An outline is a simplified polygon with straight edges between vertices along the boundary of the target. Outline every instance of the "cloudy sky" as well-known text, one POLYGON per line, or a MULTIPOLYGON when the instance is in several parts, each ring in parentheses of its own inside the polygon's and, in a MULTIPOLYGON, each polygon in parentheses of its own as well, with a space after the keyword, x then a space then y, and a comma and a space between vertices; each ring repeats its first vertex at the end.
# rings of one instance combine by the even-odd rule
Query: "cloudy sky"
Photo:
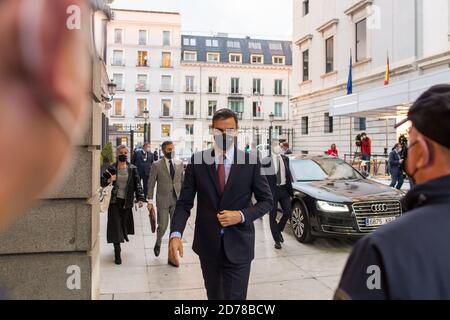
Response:
POLYGON ((224 32, 233 35, 258 37, 290 40, 292 32, 292 0, 115 0, 112 6, 114 8, 119 8, 162 11, 174 11, 182 13, 182 31, 186 33, 191 32, 198 33, 211 33, 224 32))

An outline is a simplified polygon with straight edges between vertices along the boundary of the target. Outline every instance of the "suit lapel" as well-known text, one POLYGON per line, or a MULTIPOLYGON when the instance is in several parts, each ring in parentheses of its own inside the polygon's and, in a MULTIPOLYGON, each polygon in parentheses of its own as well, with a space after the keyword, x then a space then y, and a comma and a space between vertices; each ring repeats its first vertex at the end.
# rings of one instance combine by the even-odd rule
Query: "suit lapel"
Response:
MULTIPOLYGON (((213 162, 212 164, 206 164, 207 170, 209 174, 217 193, 220 196, 219 180, 218 179, 216 165, 214 160, 213 162)), ((214 159, 215 155, 214 149, 208 151, 212 157, 214 159)))
MULTIPOLYGON (((239 178, 239 172, 241 168, 237 161, 238 157, 238 154, 239 150, 235 148, 233 163, 231 166, 229 175, 227 180, 222 198, 222 202, 225 197, 231 188, 234 181, 238 176, 239 178)), ((243 157, 239 157, 240 160, 243 157)))

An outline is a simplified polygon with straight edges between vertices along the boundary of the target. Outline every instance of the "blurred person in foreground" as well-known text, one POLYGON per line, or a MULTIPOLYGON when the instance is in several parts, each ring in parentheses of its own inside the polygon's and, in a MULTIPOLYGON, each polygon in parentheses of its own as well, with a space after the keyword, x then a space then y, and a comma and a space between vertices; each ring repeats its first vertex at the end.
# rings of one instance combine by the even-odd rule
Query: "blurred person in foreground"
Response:
POLYGON ((15 157, 12 165, 9 156, 0 157, 0 231, 4 230, 37 199, 43 197, 50 192, 68 171, 73 149, 82 133, 89 104, 91 78, 89 61, 89 19, 80 21, 82 28, 70 30, 66 25, 71 16, 67 12, 69 6, 75 5, 81 8, 81 18, 90 17, 84 0, 75 0, 1 0, 0 8, 0 145, 15 157), (50 152, 42 152, 43 141, 50 152), (21 141, 27 141, 27 148, 23 148, 21 141))
POLYGON ((261 171, 261 165, 257 159, 237 148, 238 116, 229 109, 221 109, 214 114, 212 122, 212 131, 215 143, 213 148, 193 155, 186 169, 184 182, 171 224, 171 231, 169 247, 169 263, 178 267, 180 263, 179 256, 183 256, 182 238, 196 198, 197 196, 197 211, 193 244, 193 251, 199 255, 208 300, 246 300, 252 259, 254 259, 255 239, 254 221, 270 211, 273 203, 271 192, 266 178, 261 171), (257 202, 253 205, 252 200, 253 192, 257 202))
POLYGON ((354 249, 348 261, 334 299, 415 299, 450 299, 450 255, 448 251, 450 244, 449 232, 450 228, 450 85, 440 85, 431 88, 420 96, 409 111, 407 119, 399 123, 397 127, 407 122, 410 124, 408 154, 406 161, 406 172, 416 183, 403 200, 407 213, 397 221, 380 228, 374 233, 360 240, 354 249))

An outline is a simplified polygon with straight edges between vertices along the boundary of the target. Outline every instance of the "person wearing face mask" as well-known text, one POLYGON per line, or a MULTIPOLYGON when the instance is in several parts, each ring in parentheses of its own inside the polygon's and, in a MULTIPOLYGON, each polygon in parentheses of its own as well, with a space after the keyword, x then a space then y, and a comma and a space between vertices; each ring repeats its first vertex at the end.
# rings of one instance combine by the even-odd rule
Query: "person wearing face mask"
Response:
POLYGON ((408 192, 403 201, 406 212, 400 219, 381 228, 359 241, 349 258, 335 295, 335 299, 345 299, 446 300, 450 300, 450 255, 448 251, 450 244, 449 230, 450 226, 450 85, 439 85, 431 88, 421 95, 409 110, 407 119, 399 123, 397 127, 406 123, 410 123, 408 153, 406 161, 406 172, 415 182, 414 187, 408 192))
POLYGON ((133 164, 138 168, 138 172, 141 179, 142 179, 142 183, 143 187, 144 197, 147 198, 148 190, 148 182, 150 174, 151 167, 153 162, 153 153, 151 152, 150 145, 147 141, 143 146, 143 148, 138 150, 134 153, 133 158, 131 162, 133 164))
POLYGON ((118 266, 122 263, 121 254, 121 243, 128 242, 128 235, 134 235, 134 223, 132 210, 135 198, 138 200, 139 208, 143 208, 143 203, 146 201, 141 184, 141 180, 139 176, 137 167, 128 162, 128 156, 129 150, 124 144, 117 148, 117 162, 106 170, 101 177, 101 186, 105 187, 112 184, 113 186, 108 212, 107 233, 107 242, 114 244, 115 262, 118 266))
POLYGON ((174 158, 175 151, 173 142, 169 141, 165 141, 161 147, 164 157, 153 164, 150 174, 148 185, 149 195, 149 202, 148 206, 149 210, 153 210, 154 196, 154 189, 156 184, 157 186, 156 198, 157 216, 157 237, 154 249, 154 253, 157 258, 160 254, 161 244, 169 224, 169 219, 172 220, 177 200, 179 198, 184 176, 184 169, 182 161, 174 158))
POLYGON ((403 184, 404 180, 402 166, 404 160, 401 157, 402 149, 402 145, 401 147, 400 143, 396 143, 389 156, 388 162, 389 172, 391 176, 391 183, 390 185, 393 189, 394 187, 399 190, 400 190, 403 184))
POLYGON ((186 169, 184 183, 171 225, 171 231, 169 247, 169 263, 177 267, 180 263, 179 256, 183 257, 182 237, 196 197, 197 197, 197 211, 194 234, 193 249, 199 257, 208 299, 213 300, 246 300, 252 259, 254 259, 255 234, 254 221, 271 211, 273 202, 271 192, 266 178, 261 171, 261 165, 257 158, 237 148, 236 139, 238 132, 238 117, 231 109, 220 109, 214 115, 212 121, 212 131, 215 143, 213 148, 193 155, 186 169), (255 204, 251 203, 253 194, 256 200, 255 204))
POLYGON ((290 169, 290 162, 288 157, 283 154, 283 150, 277 140, 273 140, 272 145, 272 155, 262 160, 263 171, 269 183, 273 198, 273 206, 270 215, 270 226, 272 235, 275 242, 275 249, 281 250, 284 240, 282 233, 286 225, 292 214, 291 198, 294 194, 292 186, 292 177, 290 169), (279 222, 277 222, 278 206, 279 202, 281 206, 283 215, 279 222))

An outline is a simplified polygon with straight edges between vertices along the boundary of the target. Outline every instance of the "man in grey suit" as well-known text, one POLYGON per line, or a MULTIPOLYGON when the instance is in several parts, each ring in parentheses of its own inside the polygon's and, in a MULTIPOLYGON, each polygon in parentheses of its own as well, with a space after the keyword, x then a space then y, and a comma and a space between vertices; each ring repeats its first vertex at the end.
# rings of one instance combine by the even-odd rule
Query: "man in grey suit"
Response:
POLYGON ((167 141, 162 144, 163 158, 154 163, 151 169, 148 185, 149 211, 153 208, 153 200, 155 184, 157 183, 156 201, 157 213, 157 221, 158 225, 157 232, 157 238, 154 250, 155 256, 159 256, 162 239, 169 225, 169 216, 171 221, 175 210, 177 199, 179 198, 184 176, 184 170, 182 162, 174 159, 174 145, 172 141, 167 141))

